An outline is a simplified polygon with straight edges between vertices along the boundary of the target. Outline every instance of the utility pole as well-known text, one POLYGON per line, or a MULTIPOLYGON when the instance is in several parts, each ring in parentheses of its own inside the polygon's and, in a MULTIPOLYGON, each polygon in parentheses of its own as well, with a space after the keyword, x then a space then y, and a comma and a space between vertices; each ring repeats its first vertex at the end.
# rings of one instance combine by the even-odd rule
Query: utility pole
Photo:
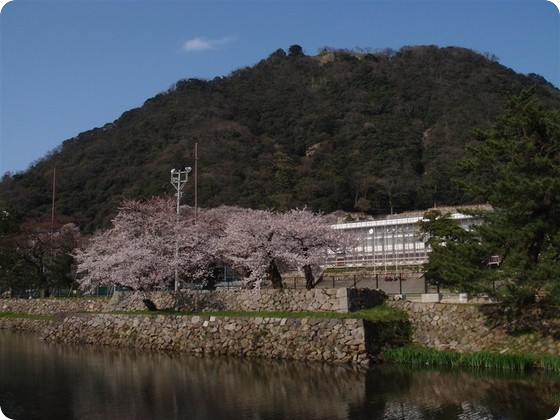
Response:
POLYGON ((195 154, 194 173, 194 201, 195 219, 195 223, 197 222, 198 214, 198 143, 195 143, 194 156, 195 154))
POLYGON ((54 228, 55 208, 55 204, 56 184, 56 167, 55 165, 53 172, 53 178, 52 195, 51 216, 51 233, 54 232, 54 228))
MULTIPOLYGON (((188 174, 192 171, 191 167, 186 167, 182 170, 171 169, 171 183, 177 191, 176 194, 177 199, 176 210, 176 225, 178 226, 180 211, 180 200, 182 196, 182 191, 185 185, 188 181, 188 174)), ((176 266, 175 271, 175 279, 174 290, 177 291, 179 290, 179 282, 178 269, 176 266)), ((176 239, 175 258, 177 262, 179 258, 179 241, 177 235, 176 239)))

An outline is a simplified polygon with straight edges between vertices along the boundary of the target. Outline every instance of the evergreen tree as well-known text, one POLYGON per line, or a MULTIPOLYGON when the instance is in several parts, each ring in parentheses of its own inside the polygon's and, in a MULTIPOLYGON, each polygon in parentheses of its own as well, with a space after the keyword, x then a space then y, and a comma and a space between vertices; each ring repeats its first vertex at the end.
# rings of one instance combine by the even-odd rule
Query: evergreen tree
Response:
MULTIPOLYGON (((439 210, 431 210, 426 212, 423 219, 418 224, 423 233, 426 244, 430 247, 431 251, 429 261, 424 265, 426 280, 438 286, 449 288, 457 292, 482 293, 480 292, 493 293, 496 280, 495 276, 496 272, 488 270, 489 255, 493 255, 486 242, 481 240, 479 232, 482 226, 474 223, 466 231, 457 220, 452 218, 451 213, 442 214, 439 210)), ((480 220, 481 212, 462 210, 463 213, 476 216, 476 220, 480 220)))
POLYGON ((488 201, 496 210, 486 215, 489 223, 479 231, 487 243, 492 244, 502 260, 500 267, 504 281, 509 279, 510 290, 516 296, 533 295, 537 292, 553 295, 560 290, 560 110, 544 110, 529 90, 510 100, 503 115, 498 118, 492 130, 478 133, 479 146, 474 149, 466 164, 472 175, 466 184, 470 193, 488 201))
POLYGON ((22 266, 20 263, 20 258, 16 251, 14 238, 20 230, 21 222, 21 216, 15 210, 3 207, 0 211, 0 293, 4 292, 4 289, 8 289, 18 284, 21 279, 18 274, 22 271, 22 266))
MULTIPOLYGON (((478 144, 470 150, 470 156, 463 162, 469 174, 461 183, 471 196, 490 204, 494 210, 481 212, 486 223, 474 228, 472 232, 454 241, 443 235, 442 247, 439 243, 432 244, 433 249, 428 266, 439 280, 443 278, 450 284, 460 284, 464 287, 467 280, 471 289, 481 291, 487 289, 489 284, 502 286, 506 297, 522 302, 532 301, 538 296, 554 299, 560 290, 560 109, 546 110, 535 99, 533 92, 529 90, 509 100, 504 111, 490 130, 475 133, 478 144), (492 256, 498 256, 500 262, 498 271, 488 270, 488 263, 492 256), (463 279, 457 279, 455 274, 460 272, 463 279), (456 270, 457 266, 467 271, 456 270)), ((433 225, 426 231, 432 233, 436 230, 433 225)))

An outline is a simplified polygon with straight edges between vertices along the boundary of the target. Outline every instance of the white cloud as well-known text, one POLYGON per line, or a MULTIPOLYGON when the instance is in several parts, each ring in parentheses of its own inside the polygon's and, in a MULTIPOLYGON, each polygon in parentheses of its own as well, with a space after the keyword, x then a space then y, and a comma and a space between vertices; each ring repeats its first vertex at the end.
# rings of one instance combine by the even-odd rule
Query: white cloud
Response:
POLYGON ((195 52, 207 50, 216 49, 224 45, 234 41, 234 37, 228 36, 222 38, 216 39, 208 39, 204 37, 196 37, 188 40, 183 43, 182 47, 182 51, 189 52, 195 52))

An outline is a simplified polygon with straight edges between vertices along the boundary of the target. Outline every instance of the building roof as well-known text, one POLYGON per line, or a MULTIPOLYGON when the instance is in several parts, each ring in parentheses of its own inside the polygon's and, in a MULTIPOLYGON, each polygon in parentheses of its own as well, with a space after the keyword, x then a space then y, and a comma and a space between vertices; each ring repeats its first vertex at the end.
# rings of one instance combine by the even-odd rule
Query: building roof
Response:
POLYGON ((338 223, 331 225, 335 229, 362 228, 389 225, 398 225, 416 223, 423 218, 425 213, 432 210, 439 210, 442 214, 451 213, 453 218, 458 219, 463 218, 465 215, 460 210, 492 210, 492 206, 485 204, 487 205, 471 205, 457 206, 435 207, 425 210, 411 211, 374 218, 372 217, 368 220, 361 220, 349 222, 343 222, 340 218, 338 223))

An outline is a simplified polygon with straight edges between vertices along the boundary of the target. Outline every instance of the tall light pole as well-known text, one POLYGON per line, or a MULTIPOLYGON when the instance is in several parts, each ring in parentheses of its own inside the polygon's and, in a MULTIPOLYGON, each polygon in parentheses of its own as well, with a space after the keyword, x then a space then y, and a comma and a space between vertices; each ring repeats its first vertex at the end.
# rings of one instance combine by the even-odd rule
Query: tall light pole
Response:
MULTIPOLYGON (((178 225, 179 220, 180 208, 180 200, 182 196, 182 191, 185 185, 188 181, 188 174, 192 171, 191 167, 187 167, 183 170, 171 169, 171 183, 176 190, 177 203, 176 212, 176 224, 178 225)), ((176 266, 175 271, 175 280, 174 289, 176 292, 179 288, 178 268, 176 266)), ((175 257, 177 262, 179 258, 179 241, 177 236, 176 240, 175 257)))

